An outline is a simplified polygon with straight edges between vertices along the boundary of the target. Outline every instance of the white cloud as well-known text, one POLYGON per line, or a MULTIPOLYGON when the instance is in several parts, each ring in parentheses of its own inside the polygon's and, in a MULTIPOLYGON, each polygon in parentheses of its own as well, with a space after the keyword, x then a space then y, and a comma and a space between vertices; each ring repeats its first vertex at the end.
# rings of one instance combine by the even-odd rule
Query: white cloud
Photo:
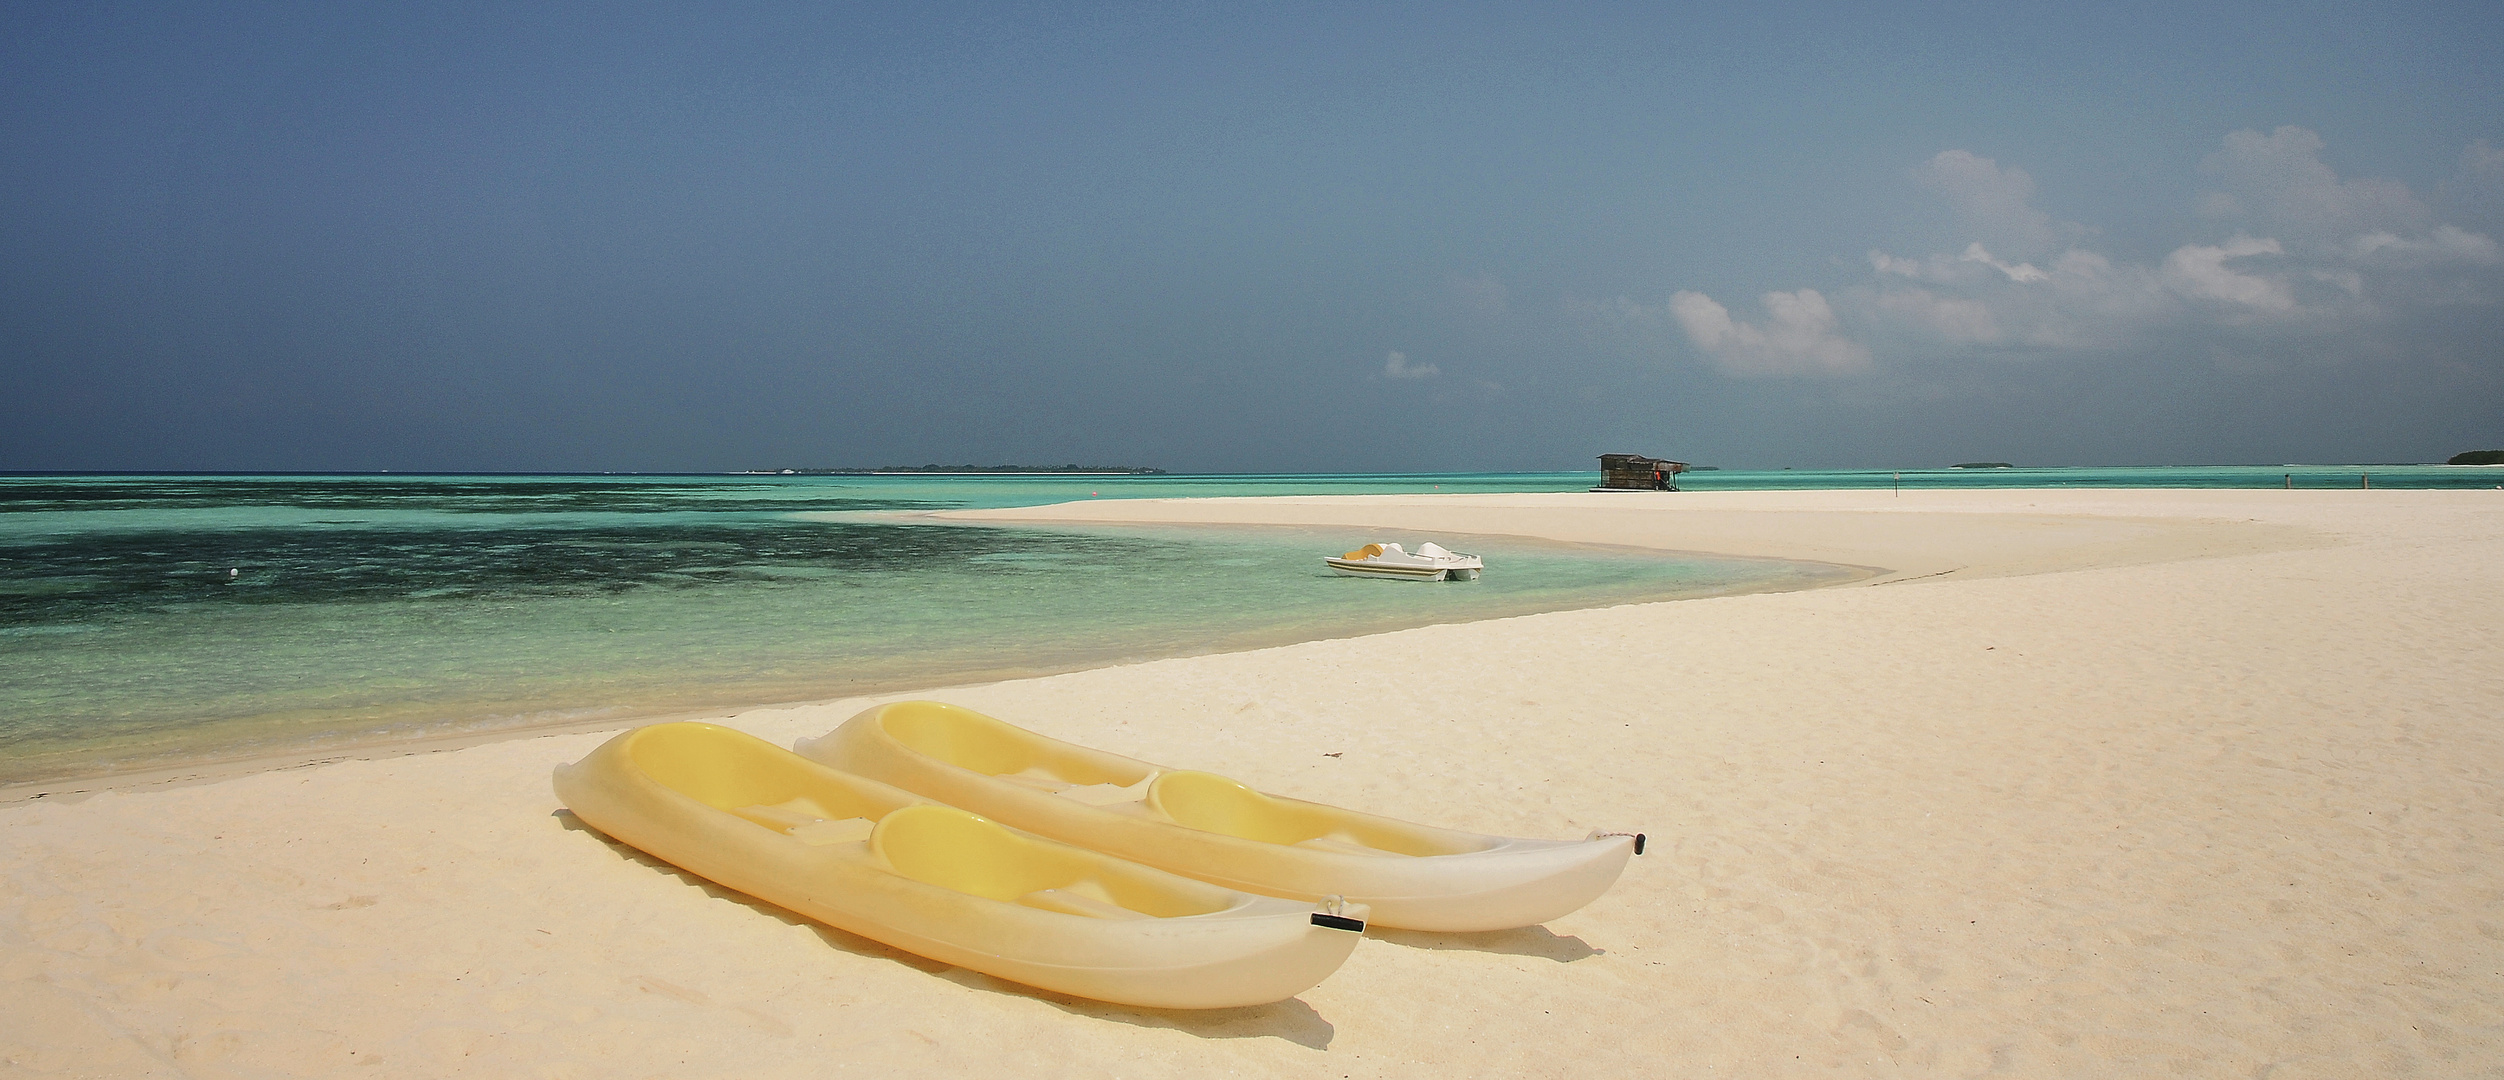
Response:
POLYGON ((1703 293, 1679 291, 1669 301, 1669 310, 1691 342, 1723 373, 1736 376, 1772 376, 1806 374, 1851 374, 1869 367, 1869 349, 1838 334, 1836 317, 1824 297, 1814 289, 1802 289, 1795 292, 1768 292, 1761 298, 1770 318, 1764 327, 1733 319, 1726 308, 1703 293))
POLYGON ((1881 311, 1912 323, 1945 340, 1961 344, 1993 344, 2003 341, 2005 336, 1989 305, 1979 300, 1945 297, 1926 289, 1904 288, 1882 291, 1874 301, 1881 311))
POLYGON ((2459 159, 2457 184, 2474 202, 2504 198, 2504 151, 2491 146, 2485 139, 2478 139, 2466 146, 2459 159))
POLYGON ((2329 270, 2313 270, 2306 275, 2311 279, 2333 286, 2351 298, 2362 298, 2364 294, 2364 280, 2361 274, 2351 271, 2329 270))
MULTIPOLYGON (((2504 244, 2460 224, 2434 222, 2429 206, 2396 181, 2343 179, 2322 162, 2320 137, 2303 128, 2283 127, 2270 134, 2235 131, 2200 166, 2218 181, 2206 204, 2229 219, 2177 240, 2160 260, 2117 259, 2078 245, 2089 229, 2057 222, 2031 206, 2032 180, 2022 171, 1961 150, 1939 153, 1922 168, 1923 181, 1954 202, 1978 235, 1958 250, 1906 257, 1873 247, 1864 281, 1825 293, 1810 288, 1763 294, 1764 317, 1752 322, 1698 290, 1679 290, 1665 306, 1571 301, 1568 308, 1584 319, 1658 335, 1671 324, 1718 371, 1734 377, 1859 374, 1891 357, 2031 354, 2124 349, 2205 334, 2222 348, 2242 337, 2255 355, 2275 355, 2290 342, 2308 338, 2355 342, 2447 309, 2504 304, 2504 244), (1994 235, 2062 243, 2038 255, 2000 246, 1994 235)), ((2504 154, 2481 142, 2465 150, 2453 191, 2488 182, 2504 198, 2504 154)))
POLYGON ((1957 255, 1936 254, 1919 259, 1899 257, 1875 248, 1867 254, 1872 267, 1882 275, 1892 275, 1935 284, 1975 285, 2001 279, 2022 283, 2038 282, 2046 279, 2047 274, 2030 263, 2011 264, 1999 259, 1977 241, 1957 255))
POLYGON ((2186 245, 2169 254, 2161 270, 2165 284, 2186 296, 2223 301, 2269 311, 2291 311, 2296 307, 2291 287, 2285 279, 2244 273, 2225 265, 2228 261, 2260 255, 2283 255, 2282 245, 2275 239, 2259 239, 2238 235, 2222 246, 2186 245))
POLYGON ((2369 258, 2379 253, 2391 250, 2405 250, 2410 246, 2408 242, 2390 232, 2378 230, 2353 239, 2350 244, 2350 254, 2356 258, 2369 258))
POLYGON ((2051 261, 2048 270, 2027 263, 2011 267, 1970 248, 1966 256, 1933 255, 1919 261, 1872 252, 1872 265, 1887 267, 1882 273, 1915 278, 1936 287, 1910 289, 1883 275, 1878 285, 1856 287, 1843 294, 1848 308, 1874 323, 1918 340, 1964 346, 2023 346, 2033 348, 2105 348, 2180 306, 2180 298, 2163 286, 2153 268, 2115 263, 2097 253, 2073 249, 2051 261))
POLYGON ((2001 272, 2012 281, 2020 283, 2030 283, 2048 280, 2049 275, 2030 264, 2019 264, 2012 266, 1993 257, 1979 241, 1969 245, 1960 257, 1963 261, 1983 264, 2001 272))
POLYGON ((2076 226, 2056 224, 2049 215, 2031 205, 2035 184, 2022 168, 2000 168, 1994 160, 1954 148, 1937 154, 1915 172, 1922 183, 1942 193, 1961 215, 1967 228, 1991 243, 2022 254, 2047 251, 2078 230, 2076 226))
MULTIPOLYGON (((2247 130, 2228 134, 2200 167, 2217 181, 2202 207, 2238 227, 2225 239, 2187 238, 2155 264, 2120 261, 2074 246, 2048 259, 2002 259, 1987 238, 1968 243, 1961 253, 1902 258, 1877 249, 1868 253, 1875 280, 1837 296, 1846 317, 1892 347, 2111 348, 2152 335, 2203 327, 2241 332, 2270 325, 2308 333, 2342 333, 2441 305, 2494 303, 2504 298, 2504 284, 2489 268, 2504 264, 2504 250, 2489 236, 2452 223, 2432 224, 2428 206, 2397 181, 2342 179, 2321 160, 2323 142, 2310 130, 2285 126, 2267 135, 2247 130)), ((1933 157, 1929 172, 1961 179, 1963 190, 1932 182, 1978 222, 1977 206, 1996 206, 2001 222, 2041 221, 2020 201, 2031 189, 2023 173, 1962 152, 1933 157)), ((2504 194, 2504 154, 2477 142, 2464 151, 2455 190, 2467 190, 2488 175, 2504 194)))
POLYGON ((2478 264, 2493 265, 2499 261, 2498 245, 2491 238, 2447 224, 2436 227, 2431 236, 2431 246, 2445 257, 2478 264))
POLYGON ((2202 161, 2201 170, 2217 177, 2222 188, 2204 198, 2202 209, 2213 216, 2249 218, 2275 235, 2300 239, 2307 243, 2338 243, 2358 233, 2378 229, 2411 232, 2422 229, 2431 212, 2399 181, 2376 179, 2342 180, 2319 156, 2326 145, 2317 133, 2301 127, 2283 126, 2266 135, 2247 129, 2224 136, 2221 149, 2202 161))
POLYGON ((2460 167, 2464 175, 2492 182, 2504 182, 2504 151, 2491 146, 2485 139, 2478 139, 2465 147, 2461 158, 2460 167))
POLYGON ((2357 237, 2350 241, 2348 255, 2357 260, 2396 257, 2422 261, 2454 261, 2491 266, 2499 261, 2498 244, 2486 236, 2447 224, 2436 227, 2424 240, 2411 240, 2383 230, 2377 230, 2357 237))
POLYGON ((1872 249, 1868 257, 1874 269, 1881 274, 1895 274, 1918 280, 1925 278, 1927 268, 1918 260, 1897 258, 1882 250, 1872 249))
POLYGON ((2491 228, 2504 226, 2504 149, 2498 149, 2483 138, 2469 143, 2459 156, 2456 173, 2443 184, 2447 204, 2458 217, 2470 219, 2491 228))
POLYGON ((1384 366, 1384 375, 1389 378, 1400 379, 1422 379, 1436 377, 1441 374, 1438 366, 1431 363, 1411 365, 1405 353, 1396 350, 1388 352, 1384 366))

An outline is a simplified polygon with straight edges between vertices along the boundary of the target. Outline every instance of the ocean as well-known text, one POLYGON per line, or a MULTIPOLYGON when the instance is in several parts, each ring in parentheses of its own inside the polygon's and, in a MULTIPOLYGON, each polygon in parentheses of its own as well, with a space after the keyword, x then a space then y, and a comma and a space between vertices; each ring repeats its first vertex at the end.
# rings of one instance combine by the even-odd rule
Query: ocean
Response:
MULTIPOLYGON (((875 694, 1534 612, 1823 584, 1838 571, 1777 561, 1692 558, 1511 540, 1430 537, 1489 559, 1481 582, 1433 586, 1332 577, 1318 557, 1374 539, 1431 539, 1282 529, 1018 528, 937 522, 921 512, 1106 498, 1293 494, 1584 490, 1593 473, 1383 476, 329 475, 0 476, 0 784, 459 733, 579 724, 751 704, 875 694)), ((2293 466, 2186 470, 1961 470, 1901 473, 1905 486, 2281 486, 2440 486, 2490 486, 2504 480, 2496 469, 2293 466)), ((1687 489, 1888 486, 1896 473, 1783 471, 1689 473, 1687 489)))

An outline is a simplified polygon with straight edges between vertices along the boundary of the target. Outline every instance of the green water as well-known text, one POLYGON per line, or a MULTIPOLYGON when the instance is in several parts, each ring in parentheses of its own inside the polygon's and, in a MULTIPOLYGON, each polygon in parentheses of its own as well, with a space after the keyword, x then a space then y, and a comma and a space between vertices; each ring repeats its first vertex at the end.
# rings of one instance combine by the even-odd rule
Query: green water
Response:
MULTIPOLYGON (((1816 584, 1833 572, 1770 561, 1682 559, 1557 545, 1433 537, 1486 557, 1493 568, 1481 582, 1441 585, 1349 579, 1328 575, 1318 557, 1375 537, 1338 532, 1008 528, 936 523, 913 511, 1055 502, 1113 488, 1125 495, 1340 489, 1338 481, 967 479, 820 477, 0 477, 0 782, 383 739, 641 716, 708 707, 874 693, 1566 608, 1816 584)), ((1504 480, 1375 479, 1367 490, 1503 490, 1504 480)))
MULTIPOLYGON (((0 784, 191 759, 435 734, 634 717, 717 706, 877 693, 1548 610, 1820 584, 1833 570, 1767 561, 1696 559, 1515 541, 1330 532, 1004 528, 934 522, 917 512, 1110 498, 1586 490, 1592 472, 1543 474, 1276 476, 0 476, 0 784), (1373 539, 1435 540, 1489 559, 1485 580, 1449 586, 1328 576, 1317 556, 1373 539)), ((2497 467, 2289 465, 2179 468, 1697 472, 1679 478, 1685 489, 2109 487, 2489 488, 2504 484, 2497 467)))

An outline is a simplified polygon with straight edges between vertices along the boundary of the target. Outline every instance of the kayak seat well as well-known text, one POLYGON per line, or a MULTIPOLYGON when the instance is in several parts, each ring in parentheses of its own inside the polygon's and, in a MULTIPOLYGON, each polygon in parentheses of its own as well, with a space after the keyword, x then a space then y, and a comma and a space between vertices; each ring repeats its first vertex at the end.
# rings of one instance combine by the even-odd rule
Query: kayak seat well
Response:
POLYGON ((1070 783, 1042 770, 1029 768, 1015 773, 998 774, 998 779, 1043 792, 1058 794, 1070 788, 1070 783))
POLYGON ((1160 773, 1153 772, 1133 784, 1124 785, 1109 783, 1070 786, 1055 792, 1062 797, 1089 806, 1108 806, 1121 803, 1134 803, 1143 800, 1154 780, 1160 773))
POLYGON ((1065 888, 1039 890, 1020 896, 1017 902, 1023 905, 1061 913, 1113 920, 1131 920, 1151 918, 1145 914, 1090 894, 1101 890, 1083 888, 1093 882, 1084 882, 1065 888))
POLYGON ((1347 854, 1370 855, 1392 855, 1397 853, 1370 846, 1344 833, 1334 833, 1296 841, 1294 846, 1303 848, 1347 854))
POLYGON ((851 817, 831 820, 814 801, 804 796, 776 805, 752 805, 734 808, 730 812, 746 820, 794 837, 813 847, 867 840, 874 827, 874 821, 864 817, 851 817))
POLYGON ((1253 841, 1348 854, 1384 856, 1429 856, 1459 853, 1422 835, 1407 835, 1382 823, 1320 805, 1273 798, 1227 777, 1190 770, 1174 770, 1157 775, 1148 788, 1147 807, 1184 827, 1253 841))
POLYGON ((1059 793, 1072 788, 1134 785, 1153 775, 1133 768, 1119 768, 1091 758, 1077 748, 1054 745, 1026 731, 979 713, 938 703, 914 703, 925 707, 889 710, 880 721, 886 733, 904 746, 945 763, 1046 792, 1059 793))
POLYGON ((1016 833, 985 818, 954 807, 926 804, 898 809, 880 821, 870 835, 870 850, 898 874, 930 885, 1040 909, 1099 918, 1176 917, 1223 911, 1232 895, 1214 886, 1165 876, 1142 867, 1016 833))
POLYGON ((738 731, 709 724, 690 722, 656 725, 633 733, 629 751, 636 767, 652 781, 713 808, 734 813, 776 831, 787 831, 813 820, 878 819, 896 806, 893 800, 870 797, 841 775, 738 731), (766 821, 741 811, 761 807, 780 812, 766 821))
POLYGON ((1040 769, 1031 768, 1018 773, 1001 775, 996 778, 1020 786, 1060 796, 1085 805, 1102 806, 1142 800, 1157 773, 1153 772, 1131 784, 1108 783, 1074 784, 1040 769))
POLYGON ((730 812, 744 819, 777 831, 787 831, 827 819, 825 811, 812 800, 802 796, 777 804, 755 804, 734 808, 730 812))

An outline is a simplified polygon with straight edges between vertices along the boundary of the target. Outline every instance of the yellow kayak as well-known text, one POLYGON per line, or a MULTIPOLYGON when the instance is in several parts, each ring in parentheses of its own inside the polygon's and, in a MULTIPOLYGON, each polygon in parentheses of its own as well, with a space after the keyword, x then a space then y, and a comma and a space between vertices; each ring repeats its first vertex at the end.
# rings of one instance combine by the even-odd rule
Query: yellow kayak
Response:
POLYGON ((933 804, 888 785, 838 771, 732 729, 704 723, 666 723, 630 730, 554 774, 555 793, 580 819, 609 836, 711 881, 906 951, 1046 990, 1121 1004, 1167 1008, 1213 1008, 1261 1004, 1293 997, 1340 967, 1363 934, 1362 905, 1314 905, 1235 891, 1022 833, 958 808, 933 804))
POLYGON ((868 709, 826 736, 796 746, 803 756, 975 812, 1027 831, 1235 889, 1309 901, 1333 895, 1369 906, 1376 925, 1434 931, 1482 931, 1538 924, 1574 911, 1603 894, 1642 845, 1640 834, 1598 834, 1577 842, 1491 836, 1421 825, 1305 801, 1267 795, 1223 776, 1160 766, 1047 738, 977 712, 936 702, 903 702, 868 709))

